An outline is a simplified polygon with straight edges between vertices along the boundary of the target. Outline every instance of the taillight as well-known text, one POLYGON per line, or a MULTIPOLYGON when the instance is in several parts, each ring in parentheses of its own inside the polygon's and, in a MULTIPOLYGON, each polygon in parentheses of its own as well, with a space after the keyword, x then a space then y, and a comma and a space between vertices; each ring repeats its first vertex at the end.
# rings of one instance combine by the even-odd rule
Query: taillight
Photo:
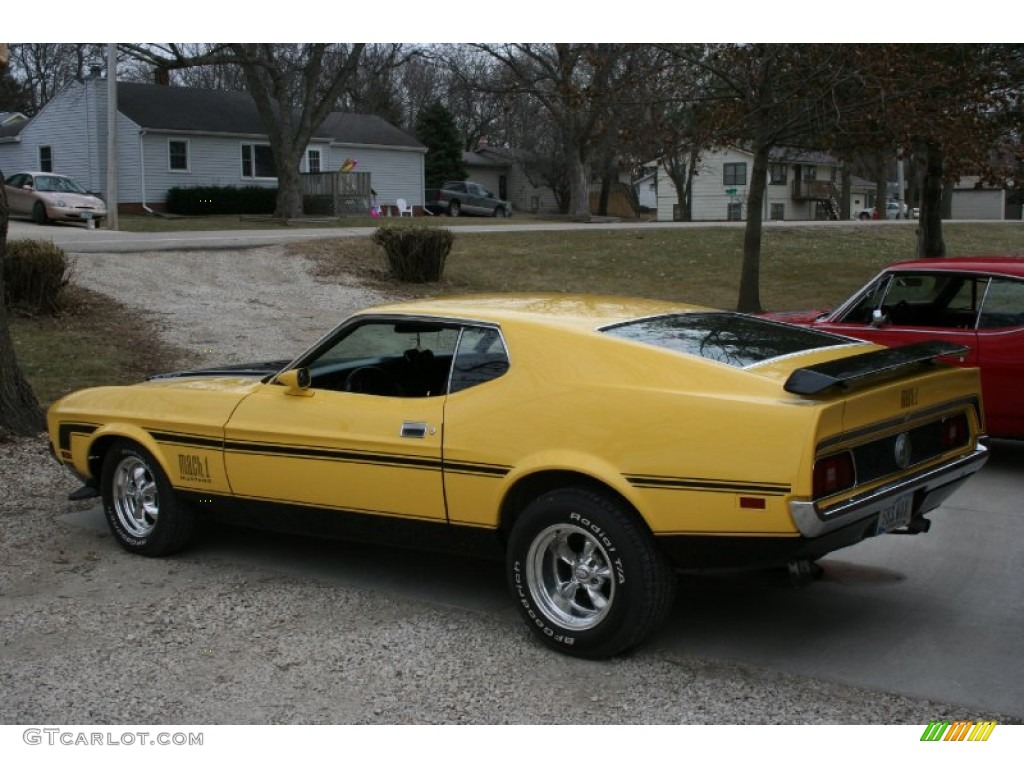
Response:
POLYGON ((969 427, 967 418, 965 413, 943 420, 941 427, 941 441, 943 449, 952 449, 966 445, 969 439, 969 427))
POLYGON ((855 469, 852 453, 844 452, 820 459, 815 463, 813 478, 813 495, 815 499, 829 496, 851 487, 855 484, 855 469))

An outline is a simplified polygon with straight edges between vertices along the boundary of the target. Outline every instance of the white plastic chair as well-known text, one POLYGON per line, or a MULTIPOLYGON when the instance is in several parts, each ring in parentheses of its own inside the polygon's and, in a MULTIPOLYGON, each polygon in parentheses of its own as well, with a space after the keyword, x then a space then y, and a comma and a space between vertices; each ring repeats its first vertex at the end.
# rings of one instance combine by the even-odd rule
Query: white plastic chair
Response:
POLYGON ((400 217, 407 214, 411 217, 413 217, 413 206, 407 203, 405 199, 400 198, 396 200, 396 206, 400 217))

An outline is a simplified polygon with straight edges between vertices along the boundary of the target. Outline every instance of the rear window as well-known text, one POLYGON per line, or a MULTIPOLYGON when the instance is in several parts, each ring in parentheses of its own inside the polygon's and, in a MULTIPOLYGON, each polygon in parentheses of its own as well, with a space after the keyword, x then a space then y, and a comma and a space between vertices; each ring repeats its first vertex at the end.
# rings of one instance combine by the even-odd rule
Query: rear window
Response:
POLYGON ((716 312, 712 313, 690 313, 647 318, 606 327, 600 330, 610 335, 716 361, 738 367, 746 367, 787 355, 833 346, 860 343, 854 340, 797 326, 786 325, 739 313, 716 312))

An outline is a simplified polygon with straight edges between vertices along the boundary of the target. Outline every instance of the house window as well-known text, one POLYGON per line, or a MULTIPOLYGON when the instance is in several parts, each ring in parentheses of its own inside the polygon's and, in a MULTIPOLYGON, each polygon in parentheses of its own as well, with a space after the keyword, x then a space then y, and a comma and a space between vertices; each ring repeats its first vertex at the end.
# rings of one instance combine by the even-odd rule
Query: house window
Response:
POLYGON ((725 186, 747 185, 747 163, 724 163, 723 168, 723 181, 725 186))
POLYGON ((783 203, 771 203, 769 216, 770 220, 780 221, 784 220, 785 204, 783 203))
POLYGON ((784 163, 772 163, 769 167, 769 174, 770 184, 775 185, 785 185, 787 182, 788 166, 784 163))
POLYGON ((276 166, 270 146, 266 144, 241 144, 242 178, 266 178, 271 179, 276 178, 276 166))
POLYGON ((189 142, 186 140, 168 140, 168 168, 172 171, 189 171, 189 142))
POLYGON ((738 202, 729 202, 727 210, 727 221, 742 221, 742 203, 738 202))
POLYGON ((817 167, 813 165, 805 165, 802 169, 802 179, 805 181, 815 181, 817 177, 817 167))
POLYGON ((41 172, 53 172, 53 159, 51 145, 39 146, 39 167, 41 172))
POLYGON ((309 173, 321 173, 321 153, 319 149, 309 149, 307 152, 307 168, 309 173))

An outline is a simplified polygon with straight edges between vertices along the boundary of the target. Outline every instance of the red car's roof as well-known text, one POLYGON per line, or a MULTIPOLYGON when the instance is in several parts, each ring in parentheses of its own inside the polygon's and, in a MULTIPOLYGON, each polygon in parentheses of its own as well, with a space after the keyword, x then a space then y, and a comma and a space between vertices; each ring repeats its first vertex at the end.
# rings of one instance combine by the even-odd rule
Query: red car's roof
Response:
POLYGON ((1024 277, 1024 255, 984 255, 918 259, 895 263, 887 266, 886 270, 922 269, 932 271, 960 271, 964 270, 1006 275, 1020 277, 1024 277))

